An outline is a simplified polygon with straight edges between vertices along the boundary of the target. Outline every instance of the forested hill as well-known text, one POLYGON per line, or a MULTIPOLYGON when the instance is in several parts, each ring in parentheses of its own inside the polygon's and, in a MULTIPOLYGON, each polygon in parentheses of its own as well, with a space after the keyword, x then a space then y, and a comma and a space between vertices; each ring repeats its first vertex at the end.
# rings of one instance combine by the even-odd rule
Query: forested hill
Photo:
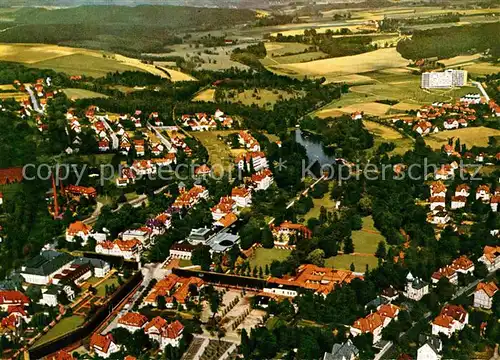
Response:
POLYGON ((119 24, 161 27, 173 29, 202 28, 229 26, 255 19, 255 12, 248 10, 169 6, 141 5, 136 7, 122 6, 83 6, 71 8, 54 9, 34 8, 23 8, 15 13, 15 22, 23 24, 93 24, 106 25, 119 24))
POLYGON ((398 42, 397 49, 404 58, 416 60, 423 58, 437 57, 441 59, 472 53, 488 51, 492 56, 496 58, 500 57, 500 23, 489 23, 478 25, 454 26, 447 28, 439 28, 413 32, 413 38, 398 42))

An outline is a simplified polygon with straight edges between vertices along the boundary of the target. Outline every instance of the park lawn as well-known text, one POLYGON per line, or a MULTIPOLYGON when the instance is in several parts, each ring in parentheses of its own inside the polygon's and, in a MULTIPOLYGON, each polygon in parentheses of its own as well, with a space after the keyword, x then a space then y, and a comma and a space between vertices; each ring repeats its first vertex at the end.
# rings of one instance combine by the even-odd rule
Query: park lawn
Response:
POLYGON ((97 296, 102 297, 106 297, 106 293, 105 291, 107 286, 115 285, 115 287, 118 287, 119 286, 118 277, 113 275, 100 284, 96 287, 97 291, 97 296))
POLYGON ((106 98, 109 96, 99 93, 83 89, 72 88, 68 88, 62 90, 68 98, 73 99, 79 99, 98 98, 106 98))
POLYGON ((84 54, 76 53, 71 55, 63 56, 29 64, 34 67, 48 69, 66 73, 70 75, 85 75, 95 77, 104 77, 107 73, 119 71, 119 72, 128 71, 141 71, 141 69, 124 64, 113 59, 84 54))
POLYGON ((85 320, 82 316, 74 315, 62 318, 59 322, 38 340, 35 344, 40 345, 50 341, 59 337, 77 328, 83 324, 85 320))
POLYGON ((264 271, 266 265, 271 265, 272 261, 276 260, 281 261, 285 260, 290 254, 292 250, 285 250, 273 248, 271 249, 261 248, 257 248, 253 256, 250 260, 250 265, 252 269, 256 266, 257 268, 261 267, 264 271))
POLYGON ((201 142, 203 146, 207 149, 209 156, 209 160, 212 165, 217 164, 219 167, 213 170, 216 172, 220 171, 220 165, 227 171, 229 171, 231 163, 230 150, 229 146, 218 139, 217 136, 220 135, 224 137, 236 132, 238 131, 232 130, 223 130, 219 131, 190 132, 190 134, 201 142))
POLYGON ((335 210, 336 201, 331 199, 330 197, 330 193, 326 193, 323 197, 319 199, 313 198, 313 201, 314 207, 309 210, 304 216, 304 218, 307 222, 310 218, 314 218, 318 219, 320 215, 321 207, 323 206, 325 207, 327 211, 331 211, 335 210))
POLYGON ((384 240, 384 238, 376 228, 375 228, 373 219, 371 216, 363 217, 363 225, 361 230, 357 230, 352 232, 352 236, 354 247, 354 251, 358 253, 374 254, 377 248, 378 243, 384 240))
POLYGON ((278 316, 273 316, 275 317, 270 317, 266 323, 266 327, 268 330, 272 330, 277 327, 286 324, 286 322, 278 316))
POLYGON ((180 259, 179 262, 179 267, 182 267, 193 266, 193 264, 191 260, 185 259, 180 259))
POLYGON ((336 269, 349 270, 352 263, 354 264, 356 272, 365 272, 366 268, 366 265, 368 265, 369 269, 375 269, 378 265, 378 258, 375 257, 354 255, 349 254, 347 255, 339 255, 325 259, 325 266, 334 268, 336 269))

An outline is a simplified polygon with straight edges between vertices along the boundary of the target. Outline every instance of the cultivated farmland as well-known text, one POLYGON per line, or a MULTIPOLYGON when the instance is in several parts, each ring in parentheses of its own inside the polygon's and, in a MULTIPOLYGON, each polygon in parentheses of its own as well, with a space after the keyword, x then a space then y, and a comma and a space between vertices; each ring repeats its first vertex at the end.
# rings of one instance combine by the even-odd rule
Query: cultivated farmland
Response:
POLYGON ((500 137, 500 130, 483 127, 473 127, 469 128, 464 128, 436 133, 425 138, 426 143, 434 149, 440 149, 442 146, 447 144, 449 138, 460 139, 461 144, 465 144, 469 147, 475 146, 484 147, 488 145, 488 138, 491 136, 500 137))

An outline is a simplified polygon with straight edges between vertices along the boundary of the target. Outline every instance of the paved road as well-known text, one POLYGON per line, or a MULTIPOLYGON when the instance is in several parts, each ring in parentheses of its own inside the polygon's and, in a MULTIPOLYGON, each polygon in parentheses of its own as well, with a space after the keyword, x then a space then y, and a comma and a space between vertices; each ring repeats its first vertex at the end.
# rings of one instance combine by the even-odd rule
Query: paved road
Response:
POLYGON ((490 100, 490 98, 486 91, 480 82, 472 81, 472 84, 477 87, 482 94, 485 98, 488 103, 490 100))
POLYGON ((101 120, 105 126, 109 133, 111 137, 112 143, 112 149, 116 150, 117 149, 119 148, 119 140, 114 131, 111 127, 107 121, 105 117, 99 117, 99 120, 101 120))
POLYGON ((37 97, 36 96, 30 86, 31 85, 25 85, 25 88, 29 95, 31 99, 32 104, 35 111, 41 114, 43 114, 43 110, 40 108, 37 97))

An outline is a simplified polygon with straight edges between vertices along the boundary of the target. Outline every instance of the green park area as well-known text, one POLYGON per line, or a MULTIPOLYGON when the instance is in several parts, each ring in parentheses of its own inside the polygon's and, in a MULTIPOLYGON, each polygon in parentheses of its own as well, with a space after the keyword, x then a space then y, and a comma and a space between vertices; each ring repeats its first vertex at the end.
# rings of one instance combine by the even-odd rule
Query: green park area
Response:
POLYGON ((75 315, 62 318, 58 323, 39 339, 35 344, 40 345, 46 343, 63 335, 77 328, 83 324, 85 319, 81 316, 75 315))

